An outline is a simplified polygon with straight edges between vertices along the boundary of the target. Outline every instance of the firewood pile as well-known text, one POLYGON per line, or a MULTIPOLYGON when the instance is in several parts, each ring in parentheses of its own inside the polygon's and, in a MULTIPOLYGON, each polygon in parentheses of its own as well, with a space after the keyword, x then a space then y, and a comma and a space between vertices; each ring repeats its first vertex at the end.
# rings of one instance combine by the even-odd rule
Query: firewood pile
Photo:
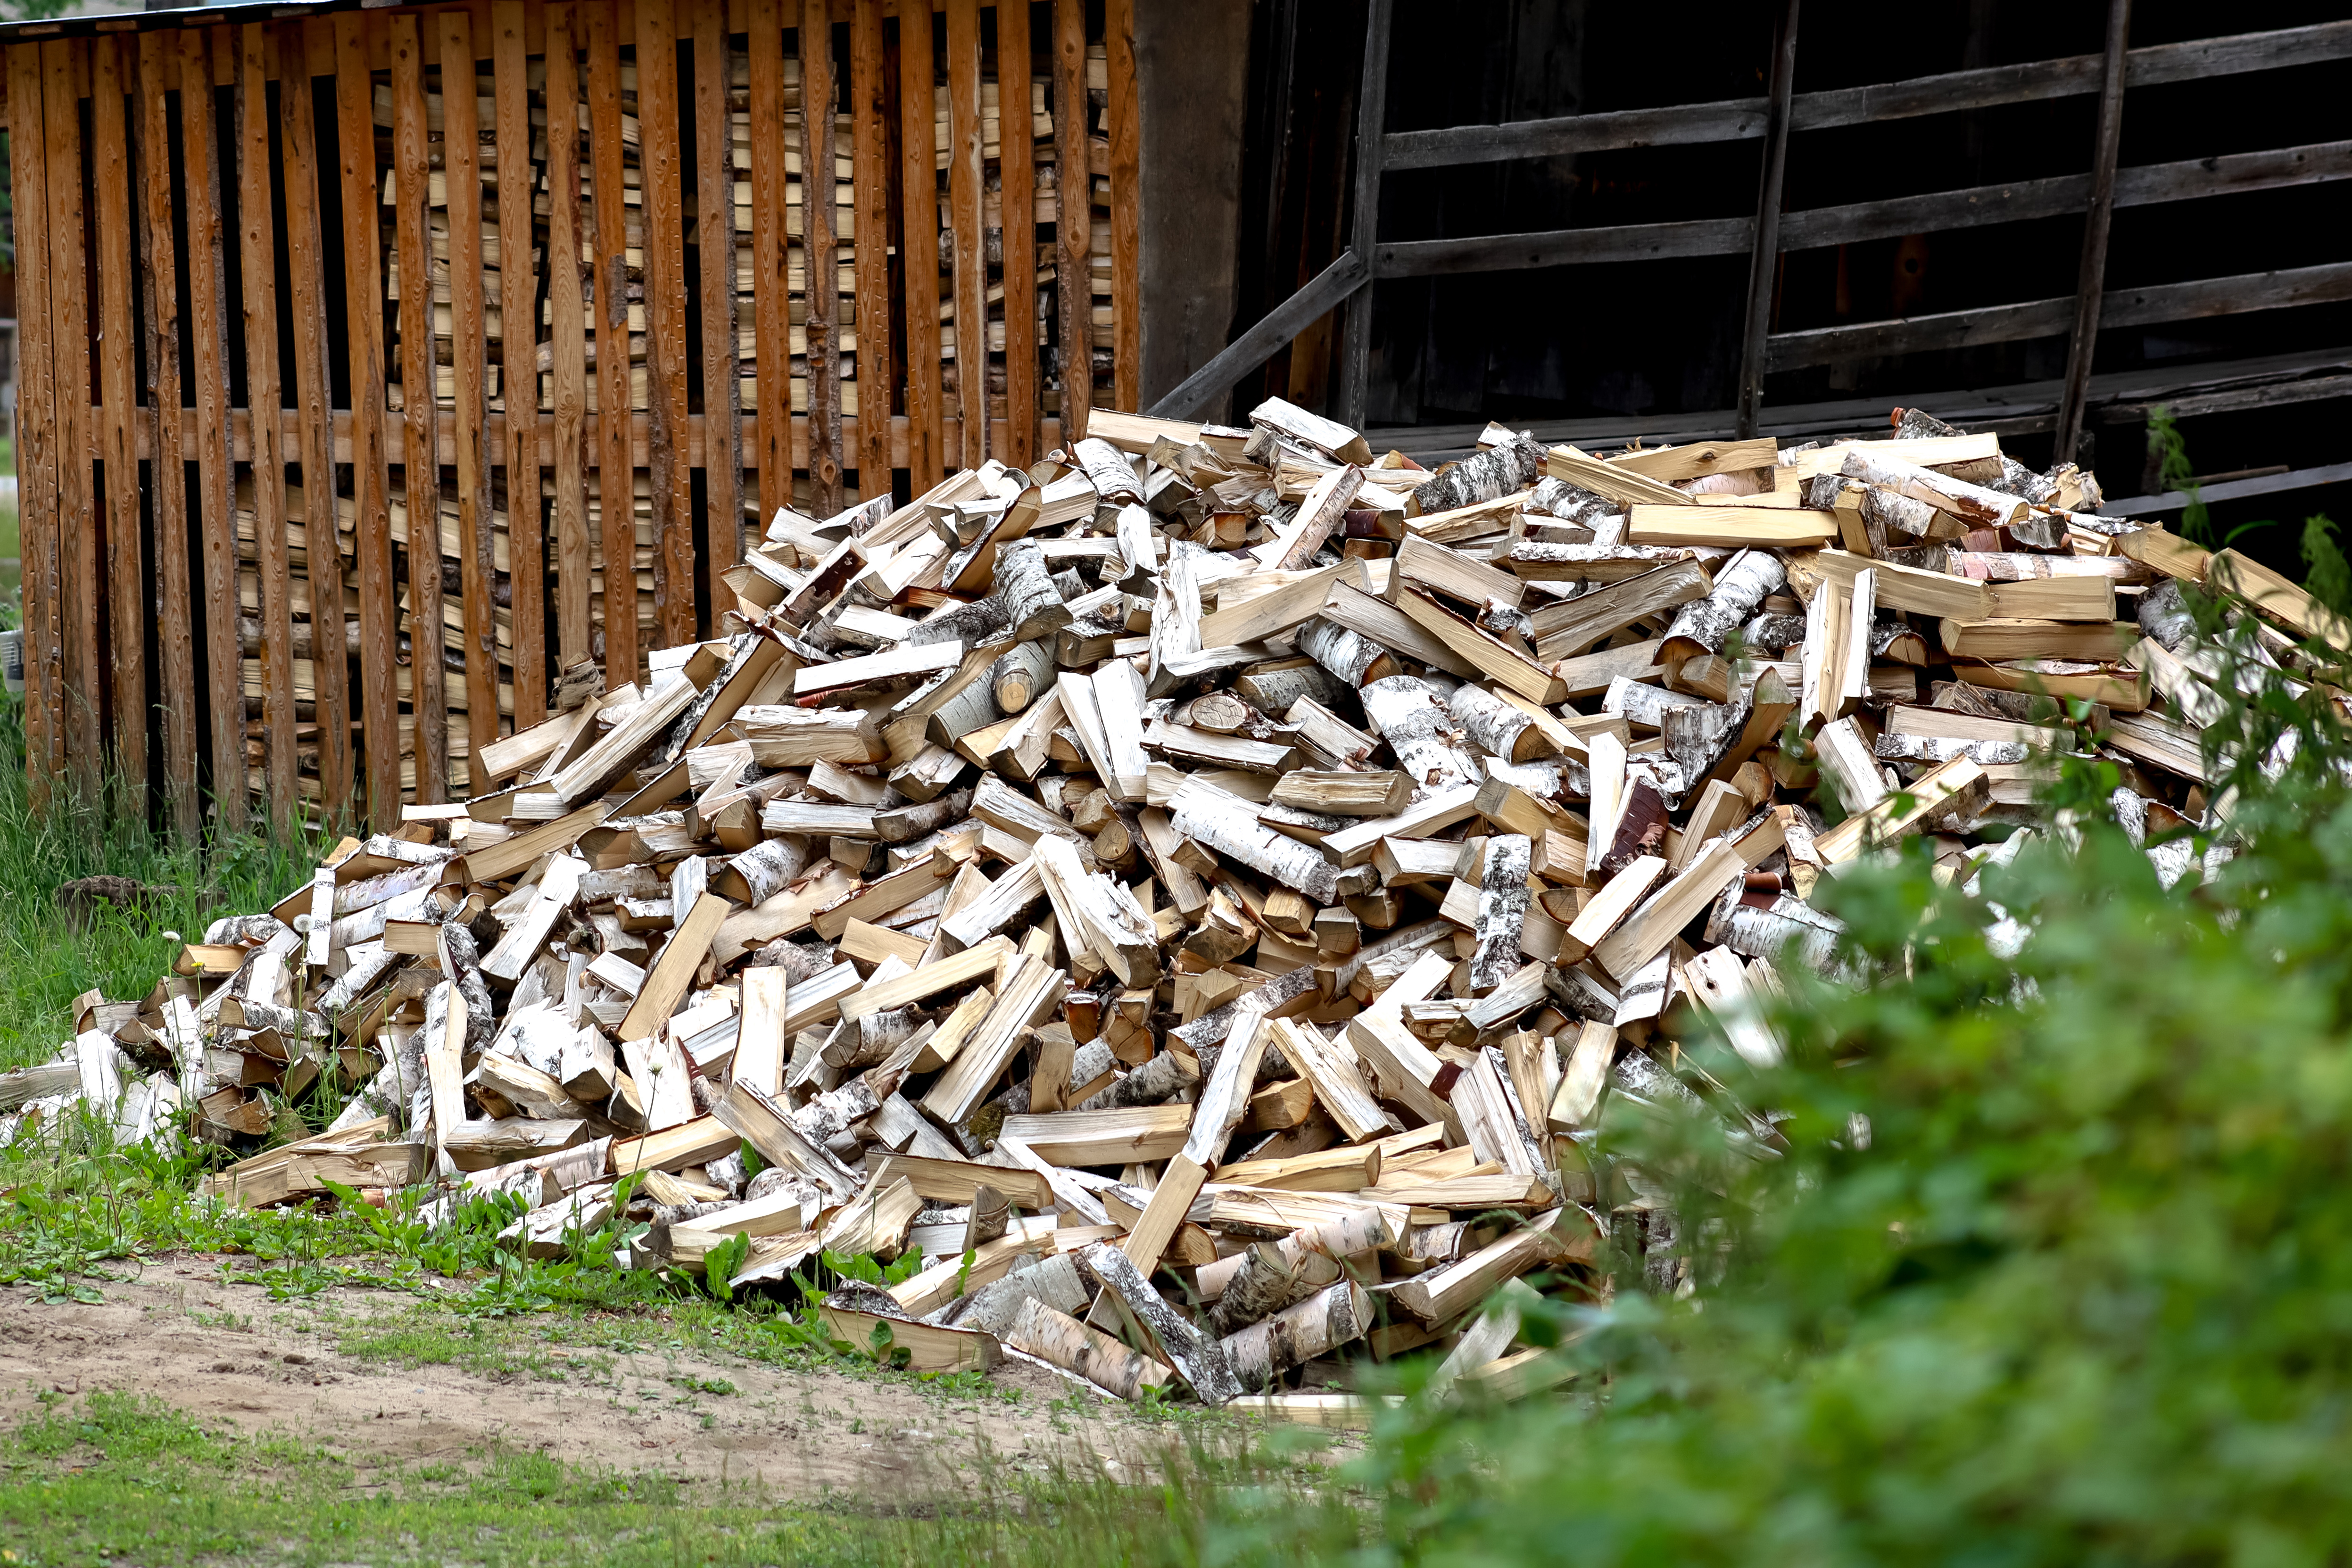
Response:
POLYGON ((740 602, 717 640, 656 653, 644 685, 610 691, 583 665, 544 723, 481 748, 488 790, 340 848, 272 910, 216 920, 143 1001, 86 999, 65 1057, 0 1079, 16 1134, 79 1100, 128 1140, 168 1129, 250 1150, 307 1098, 343 1097, 328 1132, 249 1155, 207 1180, 219 1198, 252 1206, 437 1185, 433 1203, 521 1194, 508 1242, 533 1257, 620 1236, 618 1263, 792 1289, 831 1254, 910 1262, 898 1282, 834 1289, 820 1309, 839 1337, 942 1369, 1029 1356, 1112 1396, 1163 1389, 1340 1420, 1351 1361, 1442 1347, 1444 1377, 1520 1394, 1565 1375, 1517 1333, 1530 1287, 1605 1293, 1612 1255, 1676 1288, 1675 1215, 1635 1170, 1594 1156, 1594 1132, 1616 1104, 1714 1113, 1767 1159, 1777 1134, 1738 1080, 1781 1051, 1764 1006, 1791 964, 1840 977, 1850 961, 1815 889, 1911 835, 1957 880, 2026 841, 2052 754, 2095 749, 2120 768, 2122 816, 2176 881, 2190 852, 2160 830, 2206 819, 2200 731, 2213 701, 2175 580, 2224 575, 2289 632, 2342 634, 2298 590, 2241 558, 2103 517, 2087 475, 2029 472, 1984 436, 1900 412, 1888 437, 1779 449, 1769 438, 1593 455, 1494 429, 1477 455, 1433 473, 1277 399, 1236 430, 1097 413, 1089 437, 1024 475, 990 463, 897 509, 877 501, 824 521, 781 511, 731 584, 740 602))

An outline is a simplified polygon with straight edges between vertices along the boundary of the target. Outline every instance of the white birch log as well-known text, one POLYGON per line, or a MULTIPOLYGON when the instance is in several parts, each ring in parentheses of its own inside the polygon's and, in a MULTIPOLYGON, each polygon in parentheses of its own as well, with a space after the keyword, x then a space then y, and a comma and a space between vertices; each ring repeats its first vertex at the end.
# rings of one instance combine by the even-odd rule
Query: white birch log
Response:
POLYGON ((1524 711, 1493 695, 1482 686, 1464 682, 1444 698, 1445 706, 1468 742, 1489 756, 1511 763, 1526 762, 1557 750, 1524 711))
POLYGON ((1449 466, 1413 491, 1423 516, 1492 500, 1531 486, 1545 472, 1545 448, 1531 439, 1516 437, 1449 466))
POLYGON ((1045 567, 1038 543, 1024 538, 999 549, 994 568, 995 592, 1016 644, 1053 632, 1072 623, 1073 616, 1045 567))
POLYGON ((2023 518, 2030 510, 2028 503, 2021 498, 1951 477, 1926 467, 1876 453, 1855 451, 1848 453, 1840 471, 1844 476, 1885 487, 1962 519, 1972 527, 1995 528, 2023 518))
POLYGON ((1116 1295, 1164 1358, 1182 1376, 1203 1405, 1213 1406, 1228 1403, 1242 1391, 1221 1345, 1169 1305, 1151 1286, 1139 1266, 1113 1243, 1097 1242, 1079 1255, 1080 1266, 1105 1289, 1116 1295))
POLYGON ((1361 1337, 1370 1325, 1370 1297, 1352 1281, 1341 1281, 1282 1312, 1237 1332, 1223 1343, 1233 1375, 1244 1391, 1255 1392, 1270 1386, 1283 1373, 1361 1337))
MULTIPOLYGON (((1395 674, 1396 661, 1387 649, 1357 632, 1318 616, 1303 623, 1294 636, 1297 648, 1332 675, 1353 688, 1395 674)), ((1287 711, 1286 707, 1268 711, 1287 711)))
POLYGON ((1743 549, 1714 574, 1714 589, 1704 598, 1683 604, 1666 632, 1659 661, 1672 669, 1689 657, 1721 652, 1729 632, 1753 617, 1765 599, 1787 584, 1786 569, 1778 555, 1769 549, 1743 549))
POLYGON ((1519 949, 1530 899, 1528 883, 1532 860, 1531 839, 1520 834, 1494 834, 1486 841, 1475 934, 1476 945, 1469 964, 1473 994, 1490 992, 1520 968, 1523 960, 1519 949))
POLYGON ((1413 779, 1418 795, 1424 797, 1480 781, 1481 775, 1474 758, 1461 747, 1452 715, 1427 683, 1411 676, 1393 676, 1367 685, 1360 693, 1368 720, 1395 755, 1400 768, 1413 779))
POLYGON ((1117 504, 1141 501, 1143 490, 1129 456, 1100 438, 1087 438, 1075 443, 1070 455, 1076 459, 1102 500, 1117 504))
POLYGON ((1143 1390, 1166 1385, 1172 1375, 1169 1368, 1144 1356, 1121 1343, 1033 1297, 1024 1301, 1014 1319, 1001 1336, 1005 1344, 1040 1358, 1117 1396, 1130 1401, 1140 1398, 1143 1390))
POLYGON ((1320 905, 1328 905, 1339 899, 1337 873, 1318 848, 1267 828, 1259 819, 1258 806, 1193 778, 1188 778, 1167 804, 1176 833, 1301 892, 1320 905))
POLYGON ((1054 684, 1054 664, 1050 653, 1043 641, 1027 641, 1015 643, 999 657, 992 668, 987 681, 999 710, 1008 716, 1024 711, 1037 695, 1054 684))

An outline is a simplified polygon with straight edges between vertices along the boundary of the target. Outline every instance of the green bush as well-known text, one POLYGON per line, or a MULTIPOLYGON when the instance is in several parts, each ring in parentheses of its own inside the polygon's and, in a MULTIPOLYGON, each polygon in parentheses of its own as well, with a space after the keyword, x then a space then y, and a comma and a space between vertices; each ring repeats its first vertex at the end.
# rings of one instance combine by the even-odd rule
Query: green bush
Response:
MULTIPOLYGON (((1619 1259, 1614 1296, 1546 1324, 1580 1371, 1567 1397, 1467 1412, 1414 1402, 1387 1418, 1357 1469, 1375 1505, 1364 1557, 1421 1563, 2312 1563, 2352 1556, 2352 743, 2325 692, 2265 678, 2208 734, 2215 789, 2237 834, 2234 857, 2170 890, 2103 807, 2115 769, 2071 763, 2058 791, 2068 822, 1964 890, 1939 884, 1921 854, 1840 881, 1825 901, 1848 922, 1874 980, 1848 991, 1791 975, 1785 1066, 1759 1078, 1718 1063, 1718 1075, 1779 1122, 1781 1157, 1756 1159, 1709 1117, 1613 1120, 1600 1147, 1673 1193, 1688 1291, 1646 1294, 1637 1260, 1619 1259), (2021 951, 2000 951, 1986 934, 2003 913, 2032 930, 2021 951)), ((2210 603, 2200 613, 2233 666, 2252 658, 2247 632, 2210 603)))

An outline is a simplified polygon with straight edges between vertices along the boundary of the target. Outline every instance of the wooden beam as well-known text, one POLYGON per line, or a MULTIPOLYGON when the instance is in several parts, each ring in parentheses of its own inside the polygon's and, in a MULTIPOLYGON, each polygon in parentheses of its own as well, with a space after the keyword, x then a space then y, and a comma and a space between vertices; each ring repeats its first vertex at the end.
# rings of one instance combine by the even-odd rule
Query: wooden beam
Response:
POLYGON ((1766 362, 1766 343, 1777 299, 1780 242, 1780 230, 1801 0, 1786 0, 1785 10, 1774 33, 1765 148, 1746 308, 1743 360, 1736 431, 1742 439, 1755 435, 1766 362))
POLYGON ((2084 232, 2068 367, 2059 408, 2053 462, 2073 462, 2078 448, 2087 388, 2099 326, 2107 245, 2111 225, 2126 78, 2126 54, 2132 0, 2110 0, 2106 45, 2092 174, 2093 185, 2084 232))
MULTIPOLYGON (((1359 90, 1349 249, 1363 258, 1376 255, 1380 193, 1387 142, 1384 133, 1386 92, 1393 21, 1393 0, 1367 0, 1366 34, 1359 90)), ((1350 289, 1351 300, 1343 316, 1339 377, 1333 402, 1335 416, 1343 423, 1359 430, 1363 426, 1368 386, 1372 296, 1369 277, 1350 289)))
POLYGON ((808 402, 811 505, 817 515, 828 517, 842 507, 841 415, 835 330, 838 298, 835 234, 835 131, 836 90, 829 11, 824 0, 803 0, 797 34, 802 78, 801 151, 803 232, 805 365, 808 402))

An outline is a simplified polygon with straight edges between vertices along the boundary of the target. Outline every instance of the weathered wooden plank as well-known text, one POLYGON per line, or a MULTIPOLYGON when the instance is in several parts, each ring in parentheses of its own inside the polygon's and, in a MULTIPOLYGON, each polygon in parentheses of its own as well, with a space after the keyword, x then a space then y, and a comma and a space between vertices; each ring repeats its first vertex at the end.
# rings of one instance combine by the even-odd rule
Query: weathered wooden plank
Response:
POLYGON ((1106 37, 1108 82, 1107 129, 1108 132, 1114 332, 1114 399, 1117 407, 1131 410, 1140 407, 1141 325, 1139 304, 1140 142, 1139 94, 1137 76, 1133 0, 1106 0, 1106 37))
MULTIPOLYGON (((558 657, 566 669, 591 657, 591 552, 585 510, 589 457, 585 439, 587 383, 583 254, 585 242, 580 204, 580 112, 578 6, 560 3, 546 8, 545 36, 548 133, 549 241, 552 445, 547 455, 553 471, 558 657)), ((518 693, 517 732, 525 727, 518 693)))
POLYGON ((856 375, 860 401, 856 456, 859 497, 869 499, 892 493, 889 412, 894 364, 887 235, 891 176, 889 154, 889 79, 886 68, 883 0, 854 0, 851 22, 851 105, 854 129, 853 159, 856 211, 856 375))
POLYGON ((1030 86, 1033 72, 1030 11, 1026 3, 997 6, 997 73, 999 88, 1002 237, 1004 310, 1007 438, 1004 461, 1024 469, 1037 457, 1041 410, 1037 392, 1038 374, 1034 145, 1029 121, 1030 86))
POLYGON ((343 653, 343 570, 334 516, 334 417, 330 346, 326 329, 327 296, 313 83, 307 42, 319 25, 291 22, 276 29, 280 77, 279 130, 285 191, 284 215, 293 341, 295 428, 305 499, 307 572, 312 597, 314 695, 320 797, 331 812, 341 810, 352 797, 348 693, 349 659, 343 653))
POLYGON ((785 240, 786 182, 782 133, 785 119, 782 58, 783 0, 750 0, 748 32, 752 204, 752 268, 756 391, 760 414, 757 461, 761 517, 766 519, 792 503, 793 465, 791 438, 790 357, 787 256, 785 240))
POLYGON ((91 340, 86 283, 88 258, 79 110, 80 84, 88 73, 89 39, 52 39, 42 46, 45 141, 47 168, 52 373, 57 412, 57 596, 63 656, 61 723, 68 773, 85 798, 94 800, 101 772, 100 738, 104 698, 98 643, 100 612, 92 455, 91 340))
POLYGON ((595 309, 598 489, 604 563, 604 664, 608 686, 635 682, 641 661, 635 605, 635 478, 628 412, 631 404, 628 340, 628 235, 624 188, 624 153, 617 9, 602 4, 586 4, 577 13, 586 20, 595 256, 593 287, 595 309))
MULTIPOLYGON (((531 131, 526 15, 524 0, 493 0, 490 22, 496 116, 503 382, 506 406, 511 413, 537 411, 535 354, 538 288, 533 242, 531 131)), ((537 418, 509 419, 505 450, 512 615, 513 728, 518 733, 545 718, 548 685, 545 591, 546 559, 537 418)), ((470 731, 478 747, 492 738, 491 731, 477 727, 470 731)), ((570 320, 575 334, 581 319, 575 306, 570 320)), ((478 793, 487 781, 476 776, 472 786, 478 793)), ((488 661, 495 679, 496 646, 488 661)))
MULTIPOLYGON (((165 91, 167 37, 153 31, 138 37, 139 113, 136 119, 143 344, 147 373, 147 405, 170 415, 155 421, 150 482, 155 555, 154 608, 157 615, 157 699, 161 708, 164 789, 173 830, 184 836, 199 831, 198 746, 193 612, 188 569, 187 498, 181 412, 180 310, 174 222, 177 191, 171 163, 170 109, 165 91)), ((20 357, 33 329, 29 313, 20 327, 20 357)), ((29 483, 24 451, 19 450, 20 486, 29 483)), ((27 703, 28 751, 34 706, 27 703)), ((27 676, 34 672, 28 638, 27 676)))
POLYGON ((654 553, 654 588, 657 634, 663 645, 675 646, 697 636, 690 475, 684 440, 688 423, 687 280, 684 263, 679 88, 676 30, 666 8, 647 5, 636 16, 637 99, 644 226, 643 242, 654 553))
POLYGON ((833 516, 842 505, 841 414, 835 326, 837 314, 834 143, 836 94, 829 6, 825 0, 803 0, 797 33, 802 76, 801 154, 803 233, 808 457, 813 507, 819 516, 833 516))
POLYGON ((295 821, 297 806, 296 713, 293 683, 291 590, 282 427, 284 417, 275 277, 277 223, 270 180, 271 126, 267 103, 272 53, 268 26, 249 23, 235 29, 235 96, 238 234, 248 415, 254 455, 251 477, 260 592, 262 719, 268 802, 276 831, 287 834, 295 821))
POLYGON ((1093 391, 1090 273, 1091 207, 1086 78, 1086 0, 1055 0, 1054 103, 1056 169, 1056 291, 1058 305, 1060 414, 1064 442, 1073 442, 1086 434, 1093 391))
POLYGON ((100 334, 101 425, 97 433, 106 495, 108 643, 115 765, 136 798, 142 799, 147 770, 147 718, 145 638, 149 600, 141 535, 139 473, 133 434, 135 339, 124 327, 132 319, 131 177, 126 102, 135 45, 130 38, 100 37, 91 46, 93 189, 101 195, 97 216, 100 317, 115 327, 100 334))
POLYGON ((714 617, 730 598, 721 576, 741 559, 743 519, 743 463, 738 339, 731 125, 728 107, 728 85, 731 74, 725 0, 701 0, 692 8, 695 78, 697 219, 702 336, 702 384, 705 421, 706 549, 701 592, 714 617))
MULTIPOLYGON (((362 743, 368 773, 368 819, 380 829, 397 821, 401 794, 395 653, 395 589, 388 511, 390 488, 384 393, 383 293, 379 264, 381 210, 374 195, 341 203, 352 462, 361 637, 360 677, 362 743)), ((333 18, 338 148, 341 189, 346 193, 380 191, 366 18, 348 12, 333 18)))
POLYGON ((940 482, 947 462, 940 365, 937 247, 939 219, 935 162, 935 37, 929 15, 902 13, 899 21, 902 237, 899 249, 905 260, 904 305, 907 342, 907 462, 914 492, 919 494, 940 482))
POLYGON ((403 471, 407 518, 411 695, 414 718, 415 795, 421 804, 446 800, 448 786, 446 698, 441 675, 442 579, 437 522, 439 460, 432 281, 434 274, 428 222, 429 178, 425 72, 427 55, 419 14, 396 11, 390 19, 396 257, 401 284, 397 329, 401 350, 404 414, 403 471))
MULTIPOLYGON (((58 711, 62 696, 62 653, 55 601, 58 439, 48 268, 34 265, 17 271, 19 331, 18 465, 26 692, 26 715, 29 799, 37 810, 46 806, 64 764, 58 711)), ((47 255, 48 230, 40 44, 14 44, 6 49, 14 236, 21 254, 37 258, 47 255)))
MULTIPOLYGON (((215 810, 233 830, 244 827, 247 809, 240 647, 236 621, 236 549, 228 409, 226 279, 214 99, 210 87, 181 95, 184 176, 181 193, 188 238, 189 318, 205 583, 203 595, 212 731, 212 777, 215 810)), ((180 33, 182 81, 208 83, 213 79, 212 41, 223 29, 190 28, 180 33)))
POLYGON ((978 467, 987 457, 988 374, 987 284, 982 207, 984 148, 980 97, 979 0, 948 0, 946 6, 950 164, 949 181, 952 237, 955 357, 961 444, 959 460, 964 467, 978 467))
MULTIPOLYGON (((482 439, 486 413, 487 353, 482 260, 482 190, 477 61, 472 19, 466 11, 451 10, 434 14, 444 121, 443 159, 449 243, 449 283, 455 415, 451 456, 457 498, 463 653, 468 733, 468 792, 478 790, 484 784, 471 760, 474 751, 499 735, 491 465, 482 439)), ((418 514, 411 507, 412 551, 418 534, 418 514)))

